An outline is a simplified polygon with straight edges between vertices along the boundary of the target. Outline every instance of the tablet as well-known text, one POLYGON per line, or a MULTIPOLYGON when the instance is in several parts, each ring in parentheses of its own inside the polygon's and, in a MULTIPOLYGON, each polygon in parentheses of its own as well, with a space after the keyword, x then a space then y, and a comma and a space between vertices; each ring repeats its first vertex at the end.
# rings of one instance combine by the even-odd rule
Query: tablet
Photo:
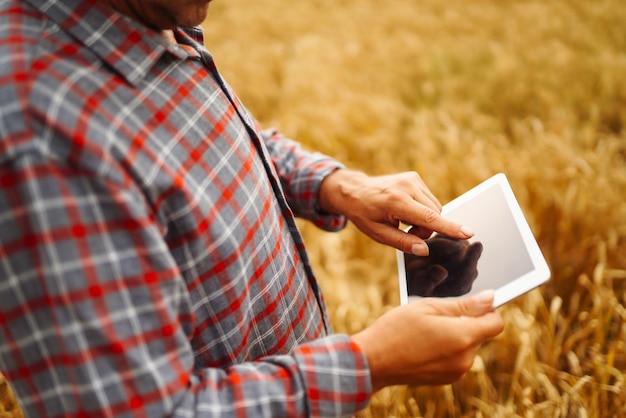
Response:
POLYGON ((432 297, 457 298, 473 295, 490 288, 495 291, 494 308, 499 306, 545 283, 550 277, 550 270, 504 174, 499 173, 448 203, 442 208, 442 215, 473 230, 475 234, 470 240, 459 240, 436 234, 427 239, 430 252, 428 257, 419 257, 397 250, 398 270, 401 303, 405 304, 420 297, 432 297))

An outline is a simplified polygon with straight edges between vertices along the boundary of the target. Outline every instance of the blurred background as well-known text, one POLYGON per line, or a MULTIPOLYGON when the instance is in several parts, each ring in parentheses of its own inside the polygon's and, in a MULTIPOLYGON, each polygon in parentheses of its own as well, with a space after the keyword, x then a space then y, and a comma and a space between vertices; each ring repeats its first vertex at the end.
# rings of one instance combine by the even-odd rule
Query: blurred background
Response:
MULTIPOLYGON (((457 384, 440 387, 390 387, 378 393, 360 417, 626 417, 626 2, 622 0, 460 0, 412 0, 382 3, 371 0, 246 1, 215 0, 205 23, 205 42, 223 74, 247 106, 266 127, 275 126, 310 149, 320 151, 373 175, 416 170, 443 203, 498 172, 505 172, 553 272, 551 282, 499 309, 507 322, 504 334, 482 347, 471 371, 457 384)), ((394 249, 371 242, 351 226, 334 235, 300 223, 337 332, 355 333, 399 303, 394 249)), ((0 417, 19 416, 6 384, 0 384, 0 417)), ((427 336, 415 335, 415 345, 427 336)))
MULTIPOLYGON (((443 203, 498 172, 505 172, 554 274, 548 284, 500 308, 506 322, 506 332, 482 348, 471 372, 455 385, 432 388, 392 387, 378 393, 362 417, 626 417, 626 3, 622 0, 495 0, 460 1, 415 0, 383 3, 370 0, 247 1, 215 0, 205 23, 205 41, 219 68, 246 105, 266 127, 275 126, 310 149, 321 151, 371 175, 416 170, 443 203)), ((302 222, 303 233, 338 332, 356 333, 399 302, 394 249, 371 242, 351 226, 339 234, 324 233, 302 222)))

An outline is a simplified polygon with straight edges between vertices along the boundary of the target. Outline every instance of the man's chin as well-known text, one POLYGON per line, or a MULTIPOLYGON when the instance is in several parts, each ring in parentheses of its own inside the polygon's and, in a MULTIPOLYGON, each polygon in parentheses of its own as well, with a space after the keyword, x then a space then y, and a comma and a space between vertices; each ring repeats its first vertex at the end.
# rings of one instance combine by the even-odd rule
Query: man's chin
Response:
POLYGON ((200 25, 207 19, 208 15, 209 3, 203 6, 198 6, 193 12, 188 14, 184 16, 180 16, 177 22, 177 26, 192 27, 200 25))
MULTIPOLYGON (((155 13, 152 20, 149 22, 151 27, 158 30, 170 30, 178 26, 187 27, 192 27, 200 25, 205 21, 208 15, 209 1, 204 0, 188 6, 181 10, 174 10, 170 7, 162 7, 159 9, 159 13, 155 13)), ((181 0, 172 0, 176 2, 181 0)))
POLYGON ((182 26, 197 26, 203 23, 208 17, 209 7, 211 0, 210 0, 196 6, 195 10, 191 11, 186 22, 181 23, 182 26))

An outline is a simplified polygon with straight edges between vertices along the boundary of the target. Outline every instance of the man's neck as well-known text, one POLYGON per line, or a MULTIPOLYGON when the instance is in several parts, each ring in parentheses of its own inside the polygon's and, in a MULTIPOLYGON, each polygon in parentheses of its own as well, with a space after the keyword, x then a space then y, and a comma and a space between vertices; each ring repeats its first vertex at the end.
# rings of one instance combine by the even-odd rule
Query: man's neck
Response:
POLYGON ((177 44, 177 41, 174 34, 173 30, 162 30, 161 32, 161 36, 163 36, 168 43, 173 44, 177 44))

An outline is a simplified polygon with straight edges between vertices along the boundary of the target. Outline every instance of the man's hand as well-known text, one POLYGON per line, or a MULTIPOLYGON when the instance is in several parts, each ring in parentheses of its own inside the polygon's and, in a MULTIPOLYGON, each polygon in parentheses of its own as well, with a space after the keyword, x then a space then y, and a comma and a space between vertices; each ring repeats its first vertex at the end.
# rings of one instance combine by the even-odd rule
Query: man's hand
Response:
POLYGON ((453 238, 464 239, 470 238, 474 234, 468 228, 448 220, 441 216, 441 204, 424 183, 417 173, 411 172, 375 177, 370 177, 362 173, 341 168, 328 176, 322 183, 319 199, 321 209, 327 212, 344 215, 358 228, 367 235, 378 242, 394 247, 406 253, 423 256, 428 255, 429 250, 425 240, 435 231, 453 238), (399 229, 400 222, 413 226, 413 233, 409 234, 399 229))
POLYGON ((503 331, 504 324, 500 314, 492 309, 493 301, 493 291, 485 291, 473 297, 455 301, 426 298, 394 309, 386 313, 369 327, 353 336, 353 340, 363 351, 369 362, 373 389, 376 391, 386 386, 402 384, 421 385, 440 385, 453 383, 459 379, 468 371, 481 344, 503 331))
POLYGON ((413 295, 425 297, 443 297, 460 296, 469 293, 478 274, 477 266, 483 247, 480 242, 471 243, 466 240, 455 239, 441 234, 437 234, 426 241, 430 251, 428 256, 417 256, 410 254, 405 254, 405 265, 408 295, 413 295))

